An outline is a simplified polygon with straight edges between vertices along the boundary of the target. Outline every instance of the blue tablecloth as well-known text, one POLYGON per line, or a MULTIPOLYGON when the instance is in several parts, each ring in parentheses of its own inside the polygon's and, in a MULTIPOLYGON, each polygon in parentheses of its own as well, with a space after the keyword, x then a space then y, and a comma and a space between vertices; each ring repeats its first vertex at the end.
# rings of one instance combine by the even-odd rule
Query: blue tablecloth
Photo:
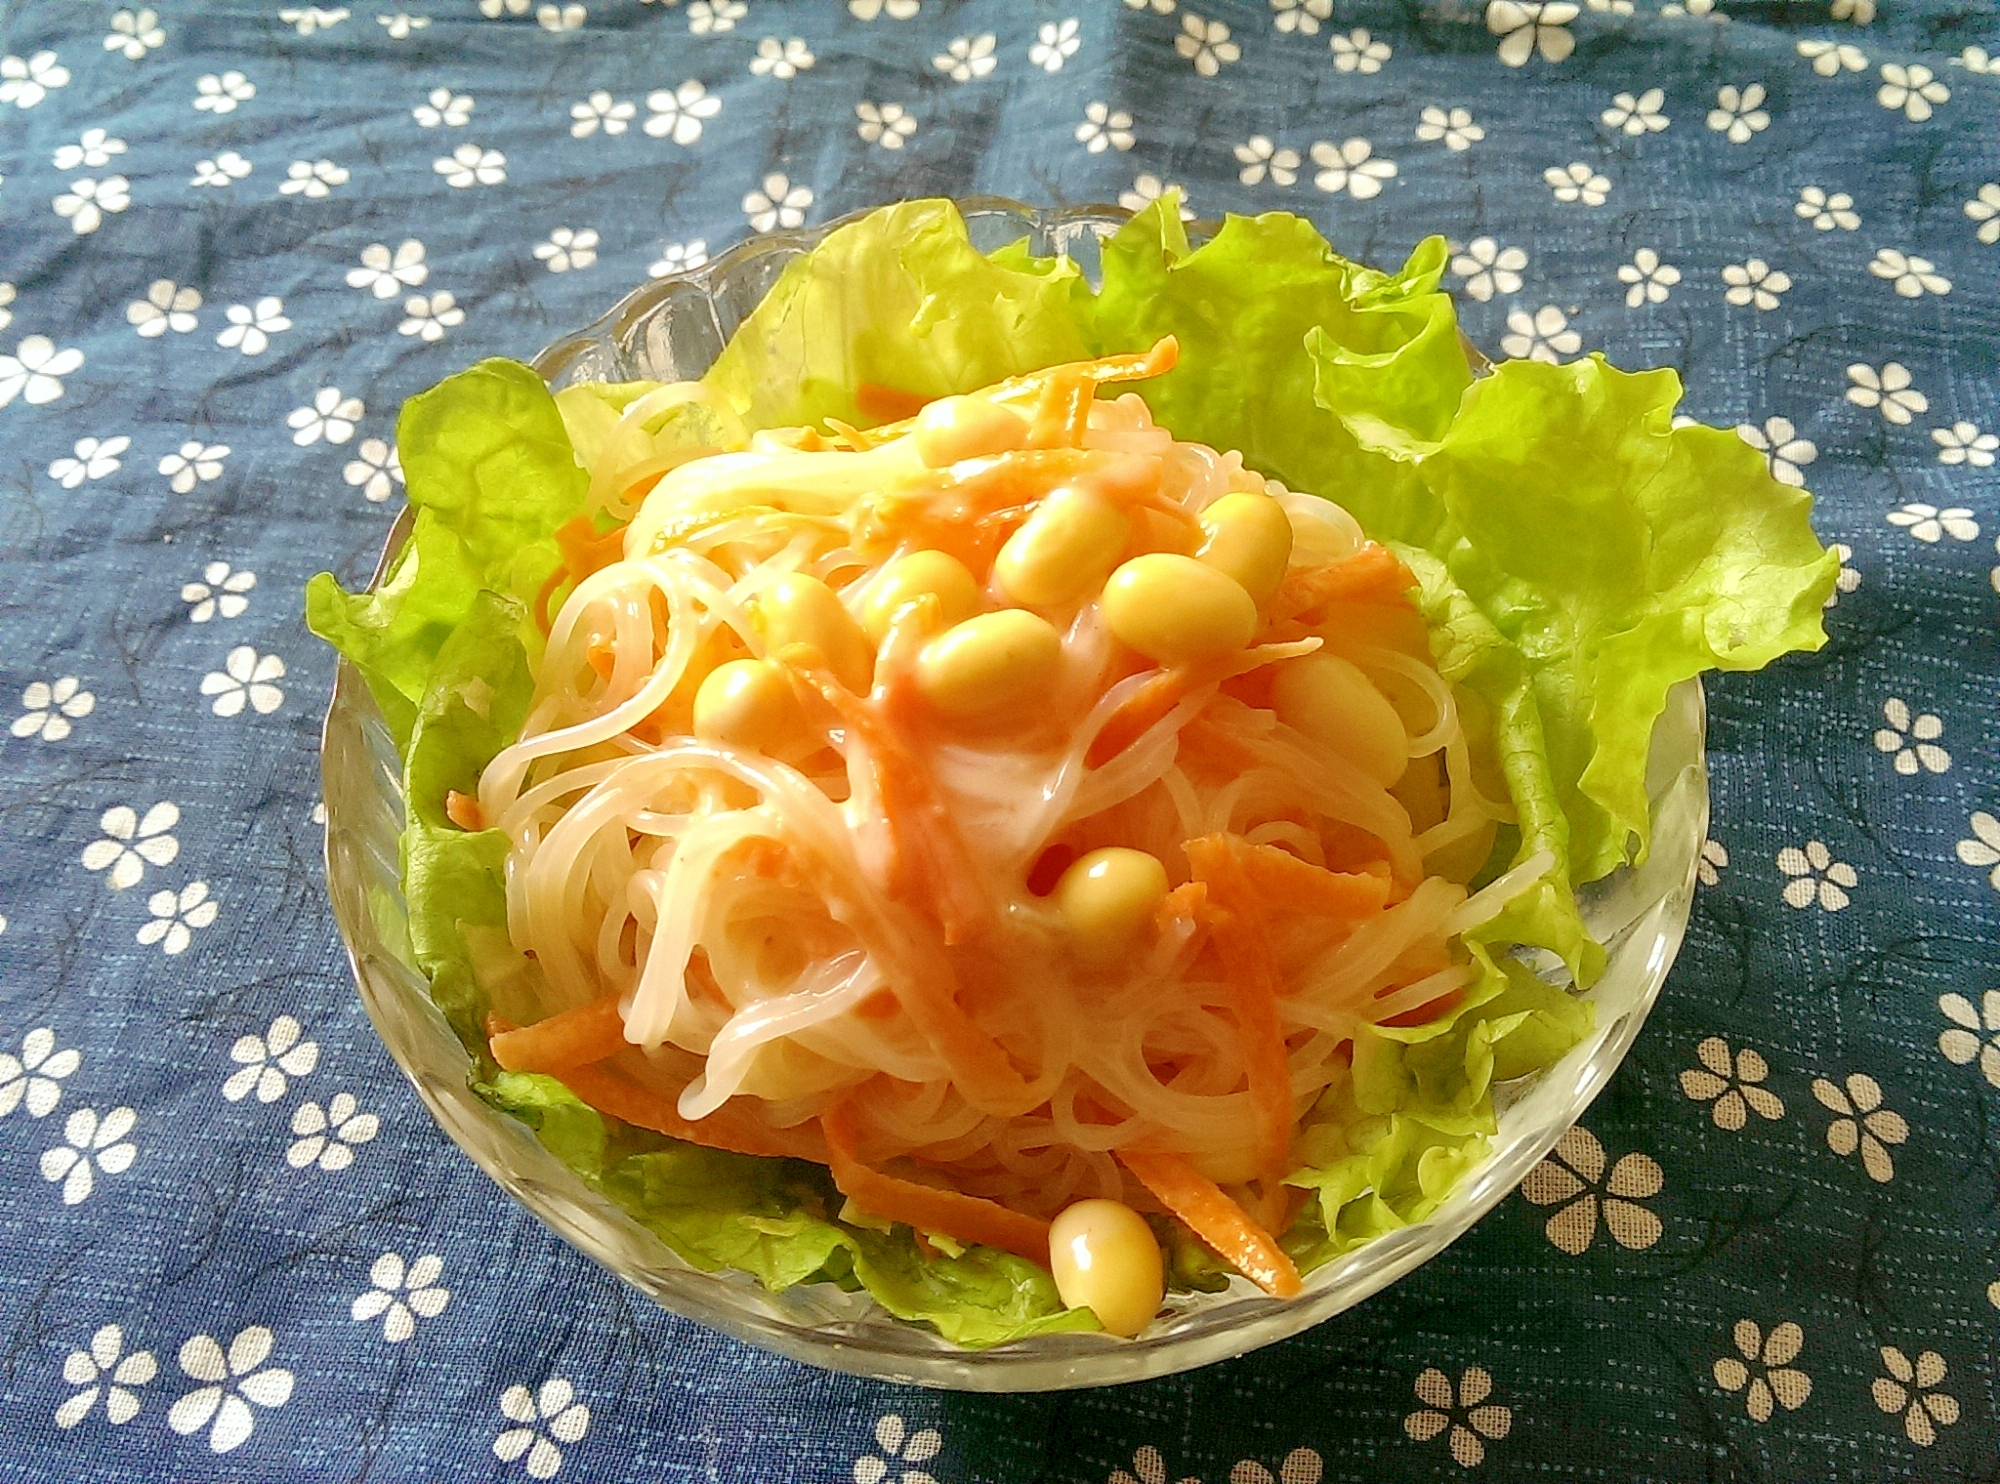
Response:
POLYGON ((1781 4, 1103 0, 737 1, 378 0, 352 7, 32 0, 0 14, 0 913, 0 1480, 965 1481, 1991 1479, 2000 1423, 2000 1245, 1993 1127, 2000 1110, 2000 569, 2000 24, 1989 2, 1781 4), (1138 202, 1172 181, 1206 214, 1282 207, 1311 214, 1349 254, 1387 261, 1432 230, 1453 236, 1468 330, 1493 352, 1679 367, 1695 417, 1730 425, 1819 495, 1819 528, 1847 557, 1825 651, 1712 685, 1715 820, 1689 943, 1629 1064, 1557 1156, 1448 1254, 1356 1312, 1250 1358, 1159 1383, 1059 1397, 961 1398, 842 1379, 758 1354, 657 1311, 526 1218, 438 1134, 361 1016, 321 889, 316 737, 333 661, 301 628, 299 589, 314 570, 365 575, 400 499, 391 429, 401 399, 482 354, 527 354, 639 283, 752 233, 922 192, 1138 202))

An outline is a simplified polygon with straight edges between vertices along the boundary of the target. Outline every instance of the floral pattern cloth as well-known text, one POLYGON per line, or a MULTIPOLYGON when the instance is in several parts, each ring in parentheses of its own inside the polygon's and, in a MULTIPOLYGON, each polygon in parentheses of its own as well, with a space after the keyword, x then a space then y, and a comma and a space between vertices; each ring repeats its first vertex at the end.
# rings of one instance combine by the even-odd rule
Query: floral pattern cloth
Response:
POLYGON ((0 1381, 0 1480, 74 1480, 1111 1481, 1953 1479, 1991 1478, 2000 1426, 2000 1154, 2000 553, 2000 21, 1975 0, 1587 0, 657 0, 384 0, 329 6, 231 0, 32 0, 0 10, 0 639, 0 1381), (1245 1359, 1145 1385, 1055 1397, 961 1398, 830 1376, 755 1352, 658 1311, 541 1229, 451 1147, 397 1074, 359 1010, 322 891, 316 738, 333 659, 302 630, 298 592, 315 569, 365 575, 401 497, 393 418, 402 399, 483 354, 529 354, 647 277, 696 265, 737 239, 924 192, 1143 203, 1175 183, 1199 212, 1303 211, 1353 256, 1393 261, 1424 233, 1447 233, 1468 332, 1492 353, 1679 368, 1693 417, 1736 428, 1786 483, 1809 486, 1844 564, 1822 652, 1710 685, 1714 821, 1687 943, 1649 1026, 1608 1092, 1523 1188, 1444 1255, 1356 1311, 1245 1359))

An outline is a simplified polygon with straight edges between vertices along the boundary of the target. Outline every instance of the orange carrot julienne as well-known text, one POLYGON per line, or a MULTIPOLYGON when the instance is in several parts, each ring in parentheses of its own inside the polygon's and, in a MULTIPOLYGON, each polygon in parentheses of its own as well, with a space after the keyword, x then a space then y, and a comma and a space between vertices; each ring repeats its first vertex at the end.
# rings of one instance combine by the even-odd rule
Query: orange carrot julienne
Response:
POLYGON ((1274 907, 1345 920, 1361 920, 1385 907, 1392 887, 1388 875, 1371 872, 1337 872, 1315 865, 1274 846, 1240 842, 1233 850, 1243 868, 1248 887, 1274 907))
POLYGON ((1178 924, 1198 921, 1206 900, 1207 887, 1199 881, 1190 881, 1170 891, 1156 910, 1155 923, 1163 932, 1178 924))
POLYGON ((462 829, 472 832, 477 832, 486 828, 482 810, 476 796, 465 794, 455 790, 448 790, 445 797, 444 810, 447 818, 462 829))
MULTIPOLYGON (((966 845, 941 797, 894 721, 876 700, 854 696, 839 685, 817 656, 790 649, 774 657, 784 663, 793 663, 840 717, 842 722, 867 744, 874 766, 882 813, 897 851, 893 893, 909 903, 932 908, 943 926, 946 944, 954 944, 977 934, 991 912, 979 887, 966 845)), ((890 679, 884 687, 888 704, 900 711, 913 702, 913 688, 890 679)))
POLYGON ((1097 767, 1121 753, 1168 713, 1203 681, 1202 675, 1188 666, 1176 666, 1159 672, 1134 691, 1107 719, 1086 750, 1086 766, 1097 767))
POLYGON ((568 579, 568 572, 560 564, 548 577, 539 589, 535 600, 533 616, 537 626, 544 636, 550 635, 552 628, 552 621, 549 611, 549 605, 555 593, 568 579))
POLYGON ((1172 370, 1178 362, 1178 342, 1176 337, 1168 335, 1160 338, 1147 351, 1122 353, 1081 362, 1068 363, 1001 384, 1001 389, 1062 373, 1078 373, 1094 384, 1149 379, 1172 370))
POLYGON ((1278 1004, 1277 979, 1264 915, 1231 837, 1215 834, 1183 843, 1196 880, 1208 889, 1202 911, 1234 994, 1233 1009, 1242 1031, 1248 1088, 1258 1119, 1256 1151, 1259 1170, 1274 1181, 1285 1173, 1294 1119, 1288 1051, 1278 1004))
POLYGON ((639 1086, 604 1066, 576 1067, 555 1075, 571 1092, 592 1107, 623 1122, 698 1145, 746 1155, 789 1157, 825 1164, 828 1158, 818 1131, 808 1126, 790 1129, 767 1127, 730 1114, 726 1108, 697 1121, 682 1118, 673 1099, 639 1086))
POLYGON ((1162 1205, 1238 1271, 1275 1297, 1292 1297, 1302 1289, 1301 1278, 1294 1263, 1269 1232, 1217 1186, 1179 1155, 1120 1150, 1116 1157, 1162 1205))
POLYGON ((621 526, 606 532, 599 532, 589 517, 579 516, 559 527, 553 534, 571 580, 578 580, 620 560, 624 554, 625 529, 621 526))
POLYGON ((1095 382, 1073 368, 1060 368, 1045 384, 1031 423, 1028 446, 1037 448, 1080 447, 1088 424, 1089 411, 1095 396, 1095 382))
MULTIPOLYGON (((874 701, 853 695, 833 677, 816 650, 798 644, 771 656, 794 669, 869 746, 875 760, 881 811, 890 828, 896 857, 891 893, 904 905, 936 912, 948 943, 961 941, 983 926, 989 909, 967 858, 965 844, 923 771, 874 701)), ((1002 1047, 957 1002, 958 987, 947 957, 899 973, 893 966, 908 956, 892 930, 885 935, 863 914, 842 920, 864 936, 864 946, 889 972, 891 993, 917 1029, 945 1061, 954 1080, 975 1099, 1014 1103, 1027 1092, 1027 1084, 1002 1047)))
POLYGON ((863 380, 855 387, 855 409, 865 418, 877 424, 898 422, 914 416, 933 399, 924 395, 863 380))
POLYGON ((871 1216, 908 1225, 919 1232, 938 1232, 962 1243, 996 1247, 1045 1265, 1049 1262, 1049 1223, 986 1199, 923 1185, 886 1174, 862 1163, 856 1152, 856 1138, 850 1107, 842 1103, 821 1117, 830 1169, 837 1188, 871 1216))
POLYGON ((1268 607, 1273 622, 1291 618, 1333 601, 1409 604, 1411 591, 1417 586, 1415 575, 1391 550, 1370 541, 1344 560, 1289 574, 1268 607))
POLYGON ((490 1036, 490 1050, 495 1061, 505 1070, 550 1073, 560 1073, 598 1062, 626 1047, 618 995, 611 995, 522 1027, 505 1030, 490 1036))

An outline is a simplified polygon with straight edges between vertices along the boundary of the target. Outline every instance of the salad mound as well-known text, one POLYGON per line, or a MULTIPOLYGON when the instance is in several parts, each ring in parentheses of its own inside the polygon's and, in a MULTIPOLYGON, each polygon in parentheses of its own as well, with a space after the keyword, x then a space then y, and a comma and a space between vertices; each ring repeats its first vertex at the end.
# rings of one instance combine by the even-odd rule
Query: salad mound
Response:
POLYGON ((1062 1328, 1139 1329, 1153 1306, 1090 1298, 1049 1237, 1108 1219, 1123 1252, 1157 1237, 1169 1289, 1221 1288, 1236 1270, 1281 1295, 1330 1257, 1428 1214, 1487 1152, 1495 1084, 1549 1067, 1587 1033, 1603 952, 1578 917, 1575 890, 1647 852, 1649 737, 1672 685, 1709 669, 1748 669, 1824 641, 1819 615, 1837 568, 1808 525, 1808 502, 1730 432, 1672 425, 1674 374, 1512 361, 1479 375, 1439 281, 1447 251, 1429 238, 1394 275, 1347 262, 1298 217, 1232 218, 1196 249, 1167 201, 1103 241, 1101 285, 1023 242, 982 255, 950 202, 915 201, 868 214, 791 264, 700 382, 545 387, 527 366, 488 360, 408 402, 398 429, 414 524, 381 585, 350 596, 324 573, 307 589, 308 622, 360 668, 405 759, 404 881, 411 955, 471 1055, 476 1089, 697 1267, 744 1269, 772 1289, 830 1280, 972 1347, 1062 1328))

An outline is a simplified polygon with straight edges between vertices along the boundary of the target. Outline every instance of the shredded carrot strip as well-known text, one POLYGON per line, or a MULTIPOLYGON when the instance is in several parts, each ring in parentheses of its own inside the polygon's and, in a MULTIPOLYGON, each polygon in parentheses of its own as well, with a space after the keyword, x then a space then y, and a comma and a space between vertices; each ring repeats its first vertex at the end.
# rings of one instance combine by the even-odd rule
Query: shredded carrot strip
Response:
POLYGON ((1264 913, 1239 854, 1237 837, 1212 835, 1183 842, 1195 878, 1208 889, 1202 910, 1235 996, 1233 1007, 1243 1034, 1248 1089, 1258 1116, 1256 1152, 1259 1167, 1274 1182, 1285 1172, 1294 1118, 1288 1053, 1278 1006, 1277 978, 1264 913))
POLYGON ((1160 338, 1147 351, 1123 353, 1087 361, 1066 363, 1001 383, 995 394, 1026 388, 1063 374, 1080 374, 1093 383, 1099 384, 1148 379, 1162 375, 1174 368, 1178 360, 1178 342, 1176 336, 1168 335, 1160 338))
MULTIPOLYGON (((969 850, 947 808, 895 722, 876 702, 848 693, 818 661, 796 667, 868 747, 874 763, 882 813, 895 845, 896 871, 891 893, 912 905, 934 911, 944 928, 946 944, 955 944, 975 935, 986 922, 989 906, 978 885, 969 850)), ((891 677, 885 698, 892 710, 901 711, 914 697, 909 686, 896 684, 891 677)), ((784 663, 808 658, 794 649, 775 657, 784 663)))
POLYGON ((451 822, 470 832, 477 832, 486 828, 482 810, 476 797, 449 789, 445 797, 444 812, 451 822))
POLYGON ((624 554, 625 529, 621 526, 601 534, 588 516, 579 516, 558 528, 553 534, 571 580, 578 580, 622 559, 624 554))
POLYGON ((865 418, 878 424, 896 422, 915 416, 932 398, 925 395, 864 381, 857 385, 855 393, 855 409, 865 418))
MULTIPOLYGON (((998 400, 1018 399, 1042 390, 1054 379, 1075 375, 1092 385, 1147 379, 1170 372, 1178 362, 1178 340, 1171 335, 1163 337, 1145 352, 1123 353, 1091 360, 1061 364, 1007 379, 986 390, 986 394, 998 400)), ((857 385, 856 406, 865 416, 877 418, 879 424, 870 431, 875 440, 885 441, 908 431, 907 421, 933 399, 866 382, 857 385)))
POLYGON ((1098 767, 1121 753, 1167 714, 1208 677, 1189 666, 1177 666, 1160 671, 1141 686, 1114 711, 1086 749, 1086 766, 1098 767))
POLYGON ((1267 1292, 1280 1298, 1296 1295, 1303 1287, 1296 1266, 1268 1231, 1219 1188, 1178 1155, 1119 1150, 1116 1158, 1173 1214, 1225 1260, 1267 1292))
POLYGON ((603 1066, 576 1067, 559 1074, 559 1080, 588 1105, 626 1123, 706 1147, 748 1155, 790 1157, 825 1164, 828 1156, 817 1130, 808 1125, 790 1129, 767 1127, 730 1114, 726 1109, 695 1122, 680 1117, 673 1100, 639 1086, 603 1066))
POLYGON ((1387 872, 1336 872, 1314 865, 1275 846, 1238 842, 1233 850, 1242 867, 1247 886, 1275 909, 1297 911, 1325 917, 1356 921, 1373 915, 1387 904, 1391 885, 1387 872))
POLYGON ((1155 923, 1163 932, 1180 924, 1192 925, 1198 922, 1207 896, 1207 885, 1198 881, 1191 881, 1173 889, 1169 892, 1155 912, 1155 923))
POLYGON ((821 1116, 829 1164, 836 1187, 870 1215, 911 1226, 914 1230, 942 1233, 962 1243, 995 1247, 1046 1265, 1049 1260, 1049 1224, 986 1199, 922 1185, 882 1173, 862 1163, 856 1152, 856 1135, 850 1108, 844 1103, 821 1116))
POLYGON ((490 1036, 490 1051, 495 1061, 505 1070, 550 1073, 560 1073, 603 1060, 626 1047, 617 995, 612 995, 549 1017, 528 1026, 498 1032, 490 1036))
POLYGON ((609 682, 615 667, 616 648, 609 640, 592 640, 586 650, 586 660, 602 680, 609 682))
MULTIPOLYGON (((970 935, 984 922, 985 900, 973 875, 966 846, 920 768, 873 702, 855 696, 838 683, 815 650, 791 645, 772 657, 794 669, 870 747, 876 762, 881 808, 895 843, 896 865, 891 894, 906 905, 938 913, 948 944, 970 935)), ((998 1103, 1018 1102, 1028 1085, 1000 1046, 957 1002, 958 987, 947 958, 922 964, 912 972, 894 972, 892 967, 908 955, 896 938, 875 936, 865 916, 854 916, 847 925, 871 937, 865 944, 878 963, 891 968, 890 988, 906 1015, 946 1062, 955 1081, 972 1097, 998 1103)))
POLYGON ((1331 601, 1408 604, 1417 580, 1406 565, 1389 549, 1370 541, 1345 560, 1288 574, 1268 608, 1272 621, 1277 622, 1298 616, 1331 601))
POLYGON ((1030 426, 1028 446, 1040 448, 1075 448, 1081 446, 1096 388, 1095 381, 1074 368, 1060 368, 1045 384, 1030 426))
POLYGON ((550 635, 552 628, 552 621, 549 611, 550 602, 556 592, 568 578, 567 570, 559 565, 549 576, 538 591, 534 604, 533 619, 544 636, 550 635))
POLYGON ((824 420, 831 436, 829 441, 838 446, 844 445, 849 451, 862 452, 877 446, 880 441, 874 434, 856 428, 847 422, 827 416, 824 420))

